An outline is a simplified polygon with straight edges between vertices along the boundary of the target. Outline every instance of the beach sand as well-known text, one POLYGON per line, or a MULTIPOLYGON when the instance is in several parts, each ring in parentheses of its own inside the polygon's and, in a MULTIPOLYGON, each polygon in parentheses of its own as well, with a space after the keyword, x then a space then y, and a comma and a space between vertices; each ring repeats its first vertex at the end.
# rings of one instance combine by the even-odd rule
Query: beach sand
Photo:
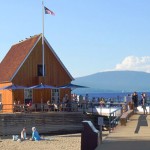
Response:
MULTIPOLYGON (((28 140, 19 142, 18 141, 14 141, 13 142, 12 137, 0 137, 0 149, 3 150, 80 150, 81 148, 81 133, 76 133, 78 134, 71 134, 61 135, 49 136, 45 136, 43 137, 47 140, 36 141, 32 141, 28 140)), ((107 137, 109 133, 108 131, 104 131, 102 136, 103 140, 107 137)))
POLYGON ((28 140, 19 142, 17 141, 13 141, 11 137, 7 138, 9 137, 5 138, 1 137, 0 142, 0 149, 3 150, 80 150, 81 144, 81 135, 80 133, 78 134, 72 134, 64 135, 48 136, 44 137, 48 140, 34 141, 32 141, 28 140))

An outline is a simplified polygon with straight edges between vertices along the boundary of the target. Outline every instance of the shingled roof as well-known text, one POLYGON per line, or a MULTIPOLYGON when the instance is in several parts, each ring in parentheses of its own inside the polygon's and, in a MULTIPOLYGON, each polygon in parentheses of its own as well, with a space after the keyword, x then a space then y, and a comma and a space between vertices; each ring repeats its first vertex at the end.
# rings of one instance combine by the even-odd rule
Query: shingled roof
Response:
MULTIPOLYGON (((40 35, 36 35, 30 38, 18 43, 14 45, 13 45, 4 58, 0 64, 0 83, 5 82, 11 82, 12 79, 16 72, 24 61, 29 53, 38 41, 42 38, 42 34, 38 34, 40 35)), ((46 43, 47 43, 49 47, 58 60, 62 66, 66 71, 72 80, 73 78, 63 64, 54 51, 50 45, 44 37, 46 43)))
POLYGON ((18 68, 24 60, 29 52, 30 52, 31 49, 35 44, 38 40, 40 38, 41 34, 34 36, 30 38, 16 44, 11 47, 11 48, 8 52, 5 57, 2 61, 0 67, 0 82, 6 82, 11 81, 11 79, 14 74, 18 68))

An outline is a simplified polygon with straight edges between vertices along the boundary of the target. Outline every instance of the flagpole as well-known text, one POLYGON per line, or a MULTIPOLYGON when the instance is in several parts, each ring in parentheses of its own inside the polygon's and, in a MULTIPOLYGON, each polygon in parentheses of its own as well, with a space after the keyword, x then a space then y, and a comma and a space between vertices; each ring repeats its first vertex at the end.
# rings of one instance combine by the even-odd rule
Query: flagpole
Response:
POLYGON ((42 0, 42 33, 43 31, 42 36, 42 62, 43 66, 42 64, 43 68, 43 78, 45 76, 45 72, 44 63, 45 62, 44 55, 44 2, 42 0))

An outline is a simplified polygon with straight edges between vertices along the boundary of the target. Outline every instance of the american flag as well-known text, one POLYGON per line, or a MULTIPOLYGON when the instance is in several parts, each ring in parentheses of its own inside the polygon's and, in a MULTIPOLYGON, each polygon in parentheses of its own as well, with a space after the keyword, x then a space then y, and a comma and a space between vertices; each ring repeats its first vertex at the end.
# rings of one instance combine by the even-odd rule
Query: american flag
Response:
POLYGON ((47 8, 47 7, 44 6, 45 12, 45 14, 48 14, 55 15, 55 13, 47 8))

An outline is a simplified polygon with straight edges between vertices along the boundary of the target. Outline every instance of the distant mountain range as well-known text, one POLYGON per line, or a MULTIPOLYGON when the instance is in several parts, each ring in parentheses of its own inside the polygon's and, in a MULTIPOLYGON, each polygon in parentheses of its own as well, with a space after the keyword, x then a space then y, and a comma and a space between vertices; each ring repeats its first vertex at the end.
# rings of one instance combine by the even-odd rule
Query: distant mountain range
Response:
POLYGON ((75 89, 74 91, 78 93, 85 93, 104 92, 132 92, 134 91, 141 92, 145 91, 146 92, 150 91, 150 73, 134 71, 110 71, 106 72, 101 72, 86 76, 77 78, 71 83, 76 84, 77 84, 89 87, 90 88, 75 89))

